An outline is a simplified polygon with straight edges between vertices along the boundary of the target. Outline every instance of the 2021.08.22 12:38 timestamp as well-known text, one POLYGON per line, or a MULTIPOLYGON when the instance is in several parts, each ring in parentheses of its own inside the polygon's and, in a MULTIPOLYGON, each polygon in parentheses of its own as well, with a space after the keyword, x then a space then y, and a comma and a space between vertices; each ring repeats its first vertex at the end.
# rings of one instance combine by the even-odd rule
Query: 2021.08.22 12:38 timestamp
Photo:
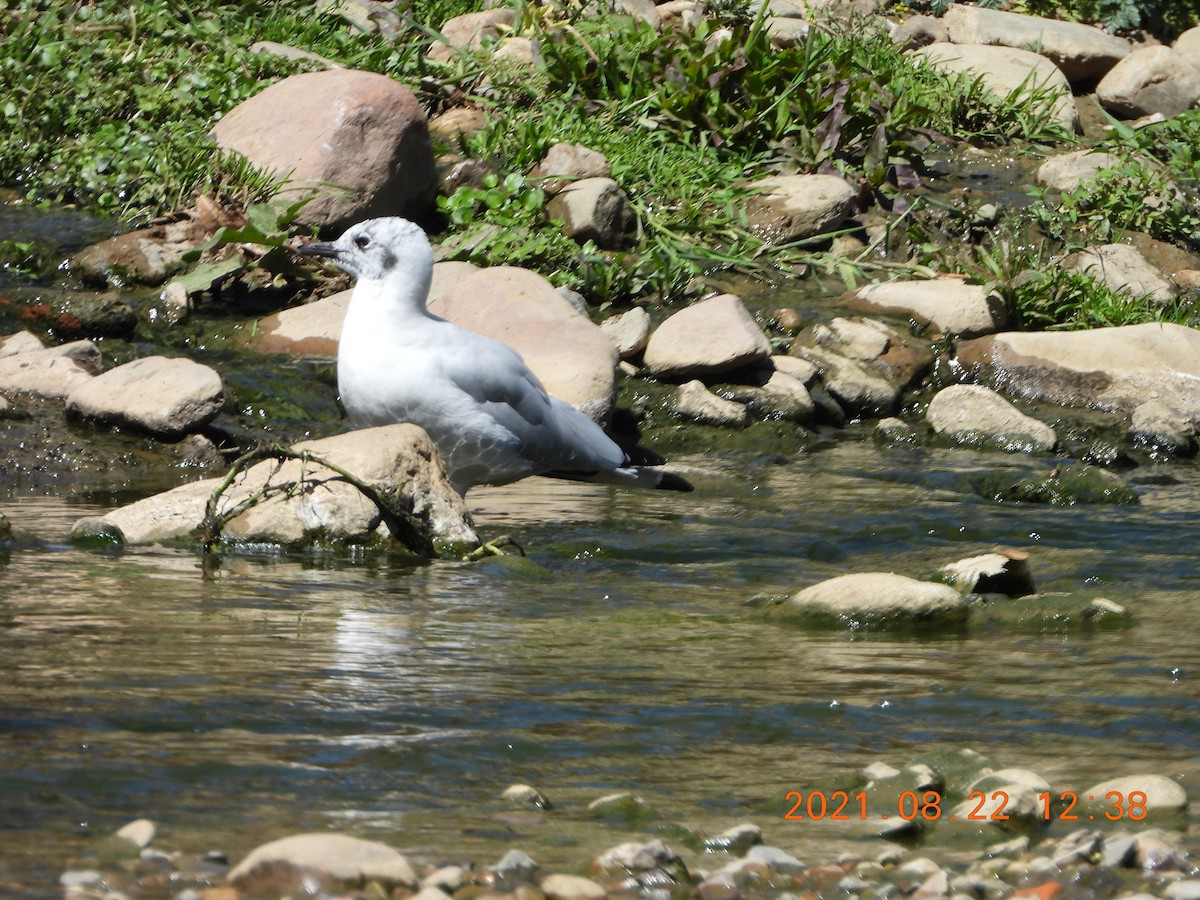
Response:
MULTIPOLYGON (((975 791, 968 794, 965 812, 944 813, 942 809, 943 796, 935 790, 921 791, 905 791, 898 796, 896 815, 903 820, 921 819, 928 821, 942 819, 974 821, 1002 821, 1010 818, 1006 811, 1011 798, 1001 789, 990 793, 975 791)), ((1051 792, 1043 792, 1037 795, 1043 821, 1143 820, 1148 816, 1147 795, 1141 791, 1122 792, 1110 791, 1101 798, 1089 796, 1085 799, 1091 804, 1099 799, 1105 803, 1103 809, 1090 812, 1076 811, 1080 799, 1075 791, 1063 791, 1055 798, 1051 792)), ((849 793, 839 790, 827 794, 822 791, 788 791, 784 798, 792 805, 783 817, 788 820, 848 821, 856 817, 862 820, 876 816, 868 816, 866 792, 849 793)), ((877 815, 883 819, 890 818, 887 812, 877 815)))

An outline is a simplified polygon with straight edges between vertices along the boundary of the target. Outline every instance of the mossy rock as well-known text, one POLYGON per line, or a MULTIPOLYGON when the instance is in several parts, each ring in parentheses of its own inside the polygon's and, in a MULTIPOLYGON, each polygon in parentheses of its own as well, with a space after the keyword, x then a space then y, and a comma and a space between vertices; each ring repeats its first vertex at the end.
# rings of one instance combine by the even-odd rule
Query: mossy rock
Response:
POLYGON ((1093 466, 1077 464, 1056 469, 1045 475, 1018 477, 1007 472, 975 479, 974 488, 982 496, 1001 501, 1050 504, 1063 506, 1081 504, 1135 505, 1139 503, 1138 495, 1120 476, 1093 466))
POLYGON ((1122 606, 1100 598, 1082 597, 1076 594, 1035 594, 1017 599, 981 599, 971 605, 971 622, 973 628, 995 626, 1020 630, 1121 630, 1135 625, 1134 616, 1122 606))

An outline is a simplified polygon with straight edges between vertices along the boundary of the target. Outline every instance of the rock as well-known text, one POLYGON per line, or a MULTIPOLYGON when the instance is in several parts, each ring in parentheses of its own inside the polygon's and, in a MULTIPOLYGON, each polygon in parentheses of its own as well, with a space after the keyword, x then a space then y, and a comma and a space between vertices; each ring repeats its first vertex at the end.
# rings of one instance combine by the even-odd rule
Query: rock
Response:
POLYGON ((630 16, 649 25, 657 30, 661 27, 661 16, 657 9, 654 0, 604 0, 605 5, 616 13, 630 16))
POLYGON ((1084 273, 1115 291, 1134 296, 1147 295, 1152 306, 1165 306, 1173 300, 1176 294, 1175 286, 1134 247, 1124 244, 1107 244, 1093 247, 1070 254, 1062 262, 1063 269, 1084 273))
POLYGON ((901 50, 911 50, 938 42, 948 42, 950 38, 946 27, 942 18, 925 15, 909 15, 891 33, 890 38, 901 50))
POLYGON ((811 23, 804 19, 791 16, 783 16, 771 14, 766 17, 766 28, 771 44, 778 48, 790 48, 806 40, 812 27, 811 23))
POLYGON ((700 0, 668 0, 655 6, 660 16, 660 22, 663 29, 693 30, 703 18, 704 7, 700 0))
POLYGON ((261 319, 253 331, 253 340, 261 351, 272 353, 288 353, 310 356, 336 357, 338 342, 352 290, 346 290, 330 296, 281 311, 261 319))
POLYGON ((858 193, 843 179, 834 175, 807 174, 772 176, 747 185, 752 193, 747 202, 746 210, 752 230, 765 240, 775 244, 785 244, 823 234, 839 228, 853 212, 858 193))
POLYGON ((130 842, 137 847, 143 849, 149 846, 153 840, 156 833, 156 825, 151 820, 143 818, 129 822, 115 833, 116 837, 130 842))
POLYGON ((873 439, 878 443, 884 445, 915 445, 919 439, 915 429, 904 420, 894 417, 887 417, 877 422, 873 432, 873 439))
POLYGON ((788 355, 773 355, 770 361, 775 370, 791 376, 799 381, 807 387, 810 387, 820 374, 818 367, 810 361, 788 355))
POLYGON ((498 61, 506 60, 524 67, 532 73, 540 63, 540 56, 541 41, 521 36, 511 36, 503 39, 496 48, 492 58, 498 61))
POLYGON ((1105 109, 1120 118, 1136 118, 1153 114, 1172 116, 1188 110, 1200 99, 1200 72, 1171 49, 1163 46, 1149 46, 1132 51, 1101 79, 1096 88, 1096 97, 1105 109))
POLYGON ((748 420, 748 411, 745 405, 721 397, 709 391, 700 380, 692 380, 681 385, 677 388, 673 403, 674 412, 684 419, 702 424, 723 427, 743 427, 748 420))
POLYGON ((1029 770, 1017 768, 1009 768, 985 773, 968 785, 965 792, 969 797, 953 810, 952 814, 963 820, 975 809, 975 816, 984 816, 988 824, 1009 828, 1008 822, 1014 822, 1026 826, 1044 823, 1044 805, 1037 795, 1050 791, 1050 785, 1038 774, 1029 770), (983 795, 982 802, 980 797, 970 797, 972 793, 983 795), (1008 816, 1007 820, 998 817, 1008 816))
POLYGON ((71 391, 65 403, 68 415, 81 419, 138 431, 166 440, 177 440, 204 427, 219 413, 224 402, 224 389, 220 376, 210 368, 187 359, 153 356, 132 361, 88 380, 71 391))
POLYGON ((1097 504, 1136 505, 1140 502, 1137 495, 1118 475, 1093 466, 1076 464, 1064 467, 1057 467, 1047 474, 1015 479, 1007 475, 982 480, 978 487, 980 493, 984 496, 1007 502, 1047 503, 1053 505, 1097 504))
POLYGON ((603 887, 590 879, 579 876, 563 874, 552 874, 542 880, 539 887, 549 900, 604 900, 606 892, 603 887))
POLYGON ((799 859, 777 847, 760 844, 751 847, 746 853, 744 859, 748 862, 760 863, 769 866, 781 875, 800 875, 808 869, 807 865, 799 859))
POLYGON ((753 823, 742 823, 725 830, 704 840, 704 849, 708 852, 724 852, 736 855, 745 854, 752 846, 763 843, 761 827, 753 823))
POLYGON ((684 865, 678 854, 670 848, 659 838, 645 843, 635 841, 623 843, 604 852, 594 862, 594 866, 607 873, 643 873, 666 867, 676 867, 684 865))
POLYGON ((521 807, 530 807, 538 809, 549 809, 551 804, 547 797, 535 788, 526 784, 515 784, 506 789, 500 796, 511 805, 521 807))
POLYGON ((1079 115, 1068 80, 1061 70, 1045 57, 1030 51, 1006 47, 971 44, 934 43, 912 52, 932 65, 950 73, 964 72, 981 79, 984 86, 1001 99, 1018 92, 1018 97, 1031 91, 1048 92, 1053 96, 1051 111, 1055 122, 1069 131, 1079 131, 1079 115))
POLYGON ((132 282, 155 285, 163 283, 168 277, 184 267, 183 257, 185 253, 204 242, 209 236, 196 220, 189 218, 184 220, 154 225, 115 236, 78 252, 68 262, 69 267, 89 283, 119 286, 132 282))
POLYGON ((1195 456, 1198 448, 1198 437, 1197 426, 1186 413, 1158 400, 1151 399, 1137 406, 1132 412, 1129 438, 1134 445, 1148 450, 1154 454, 1183 457, 1195 456))
POLYGON ((1057 436, 1052 428, 1021 412, 993 390, 977 385, 953 385, 938 392, 929 404, 926 415, 929 424, 935 432, 944 435, 957 444, 971 446, 991 446, 1010 452, 1049 452, 1057 443, 1057 436))
POLYGON ((1166 776, 1151 774, 1140 774, 1113 778, 1094 785, 1079 793, 1081 804, 1085 797, 1095 798, 1094 803, 1104 805, 1111 809, 1115 798, 1106 799, 1107 794, 1114 792, 1121 794, 1122 811, 1128 812, 1130 803, 1136 802, 1130 796, 1138 791, 1145 796, 1145 806, 1149 814, 1182 812, 1187 809, 1188 799, 1185 790, 1174 780, 1166 776))
POLYGON ((844 575, 819 583, 795 594, 776 609, 783 615, 854 627, 883 627, 946 626, 964 622, 967 617, 967 603, 959 593, 947 585, 919 581, 902 575, 875 572, 844 575))
POLYGON ((22 353, 40 351, 46 349, 39 339, 31 331, 24 330, 0 338, 0 359, 22 353))
POLYGON ((405 25, 396 10, 392 7, 396 4, 371 0, 319 0, 317 10, 321 13, 338 15, 366 34, 378 35, 385 40, 394 42, 405 33, 405 25))
POLYGON ((662 378, 687 377, 725 373, 741 367, 765 362, 771 355, 770 344, 760 328, 738 297, 731 294, 721 294, 692 304, 667 318, 651 335, 645 351, 644 362, 650 374, 662 378))
POLYGON ((1115 154, 1086 149, 1051 156, 1039 167, 1036 178, 1039 184, 1057 191, 1066 192, 1075 190, 1079 185, 1090 181, 1106 170, 1117 168, 1123 163, 1115 154))
MULTIPOLYGON (((933 355, 931 342, 902 332, 876 319, 836 317, 827 323, 815 325, 802 332, 793 343, 790 352, 817 363, 829 387, 829 373, 812 350, 821 349, 866 366, 868 371, 885 379, 895 395, 915 384, 932 365, 933 355)), ((835 386, 830 392, 841 399, 835 386)))
POLYGON ((870 417, 888 415, 896 408, 901 392, 900 388, 862 362, 845 357, 821 347, 794 347, 792 351, 801 353, 804 359, 816 365, 826 389, 840 407, 852 416, 870 417))
POLYGON ((543 158, 529 173, 527 179, 536 182, 550 196, 557 194, 570 184, 584 179, 599 178, 610 178, 612 171, 611 163, 603 154, 580 144, 561 142, 552 146, 543 158))
POLYGON ((644 350, 648 342, 651 329, 650 315, 641 307, 633 307, 627 311, 611 316, 600 323, 601 331, 613 342, 621 359, 632 359, 644 350))
POLYGON ((530 881, 540 866, 525 852, 515 849, 511 849, 491 868, 497 876, 509 881, 530 881))
POLYGON ((965 593, 999 593, 1015 598, 1034 594, 1036 590, 1028 565, 1028 553, 1010 549, 968 558, 944 566, 940 571, 956 588, 965 593))
POLYGON ((428 127, 432 140, 436 143, 451 145, 456 144, 460 138, 471 136, 485 129, 489 124, 488 114, 482 109, 467 107, 455 107, 429 120, 428 127))
POLYGON ((653 817, 654 813, 649 804, 641 797, 628 791, 620 791, 598 798, 588 804, 587 811, 593 817, 612 820, 626 824, 634 824, 653 817))
POLYGON ((571 404, 599 422, 609 417, 615 395, 617 350, 599 328, 576 311, 545 278, 528 270, 505 266, 480 270, 453 283, 429 304, 430 311, 465 328, 498 340, 517 350, 552 395, 571 404))
POLYGON ((256 167, 290 179, 282 197, 315 194, 299 213, 298 222, 334 231, 367 218, 394 215, 419 218, 433 199, 437 178, 427 125, 420 105, 410 90, 386 76, 353 70, 333 70, 295 75, 278 82, 228 112, 211 132, 221 150, 233 150, 247 157, 256 167))
POLYGON ((723 385, 718 389, 720 396, 744 405, 752 415, 763 421, 785 420, 805 424, 811 422, 815 416, 816 404, 802 381, 784 372, 772 369, 760 371, 761 384, 735 384, 723 385))
POLYGON ((26 307, 24 312, 31 320, 45 324, 59 340, 101 339, 106 337, 130 338, 137 326, 137 316, 131 304, 114 294, 100 294, 84 291, 47 291, 40 296, 38 301, 26 307))
POLYGON ((970 284, 959 278, 938 278, 924 281, 896 281, 865 286, 847 295, 856 304, 872 310, 902 310, 931 325, 938 333, 969 338, 994 332, 1005 326, 1006 318, 1003 301, 983 285, 970 284))
POLYGON ((1003 333, 958 343, 957 358, 966 371, 980 381, 1002 386, 1016 396, 1067 406, 1086 406, 1125 414, 1150 399, 1156 399, 1188 415, 1193 421, 1200 420, 1200 330, 1169 324, 1151 323, 1071 332, 1003 333))
POLYGON ((1185 31, 1177 37, 1170 48, 1192 65, 1200 69, 1200 26, 1196 26, 1185 31))
POLYGON ((1032 51, 1051 60, 1072 84, 1097 80, 1131 52, 1132 46, 1130 42, 1089 25, 953 3, 946 12, 943 20, 951 41, 957 44, 984 45, 998 45, 1032 51))
POLYGON ((432 45, 427 53, 428 58, 437 61, 450 61, 459 51, 481 49, 489 42, 497 42, 501 35, 501 29, 510 29, 515 23, 515 12, 509 8, 493 8, 481 12, 464 14, 447 20, 442 27, 439 40, 432 45))
POLYGON ((1170 883, 1165 888, 1163 894, 1164 900, 1200 900, 1200 879, 1185 879, 1170 883))
MULTIPOLYGON (((236 542, 301 545, 320 540, 336 543, 364 543, 391 529, 376 506, 352 486, 313 463, 289 462, 277 469, 275 461, 267 460, 250 469, 225 492, 220 509, 228 509, 267 483, 280 484, 300 479, 302 470, 310 488, 292 497, 276 495, 241 514, 226 526, 225 539, 236 542)), ((427 435, 414 425, 394 425, 355 431, 295 446, 326 458, 382 490, 398 492, 398 499, 439 541, 477 544, 464 501, 451 489, 443 465, 427 435)), ((73 540, 105 535, 119 543, 140 544, 188 538, 201 526, 209 496, 222 479, 214 478, 184 485, 109 512, 103 516, 79 520, 72 531, 73 540)))
POLYGON ((261 872, 273 869, 316 870, 339 882, 360 883, 373 880, 385 885, 416 889, 418 882, 412 867, 403 855, 384 844, 334 833, 313 833, 289 836, 257 847, 229 872, 228 880, 241 890, 249 890, 261 872))
POLYGON ((547 204, 547 214, 553 219, 563 221, 563 231, 581 244, 591 240, 598 248, 608 250, 617 249, 625 243, 626 235, 637 221, 627 199, 616 182, 609 178, 586 178, 566 184, 547 204))
POLYGON ((101 372, 103 364, 99 350, 90 341, 79 341, 61 346, 0 357, 0 394, 11 396, 19 394, 49 400, 63 400, 75 389, 85 384, 101 372))

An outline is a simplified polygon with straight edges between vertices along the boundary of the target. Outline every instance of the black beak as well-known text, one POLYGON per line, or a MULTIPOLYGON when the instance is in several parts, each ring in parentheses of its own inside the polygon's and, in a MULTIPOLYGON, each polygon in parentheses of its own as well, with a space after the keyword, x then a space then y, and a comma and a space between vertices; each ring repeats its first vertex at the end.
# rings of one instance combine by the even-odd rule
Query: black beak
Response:
POLYGON ((299 248, 295 251, 298 255, 325 258, 336 259, 339 254, 337 249, 333 243, 329 242, 313 242, 299 248))

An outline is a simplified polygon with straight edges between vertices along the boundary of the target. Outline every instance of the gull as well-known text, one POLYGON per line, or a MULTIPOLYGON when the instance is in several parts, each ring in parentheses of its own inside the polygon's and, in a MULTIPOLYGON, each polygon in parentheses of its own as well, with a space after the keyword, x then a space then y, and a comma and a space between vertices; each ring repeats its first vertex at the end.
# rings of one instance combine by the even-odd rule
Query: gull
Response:
MULTIPOLYGON (((369 219, 351 227, 334 242, 312 242, 297 250, 301 255, 325 258, 356 279, 339 341, 337 372, 340 400, 357 428, 407 422, 423 427, 439 450, 454 488, 461 494, 477 484, 501 485, 534 475, 635 487, 690 491, 693 487, 681 477, 633 459, 590 418, 562 400, 551 396, 514 348, 430 314, 426 307, 434 260, 429 240, 417 225, 399 217, 369 219)), ((648 462, 662 462, 646 451, 648 462)))

